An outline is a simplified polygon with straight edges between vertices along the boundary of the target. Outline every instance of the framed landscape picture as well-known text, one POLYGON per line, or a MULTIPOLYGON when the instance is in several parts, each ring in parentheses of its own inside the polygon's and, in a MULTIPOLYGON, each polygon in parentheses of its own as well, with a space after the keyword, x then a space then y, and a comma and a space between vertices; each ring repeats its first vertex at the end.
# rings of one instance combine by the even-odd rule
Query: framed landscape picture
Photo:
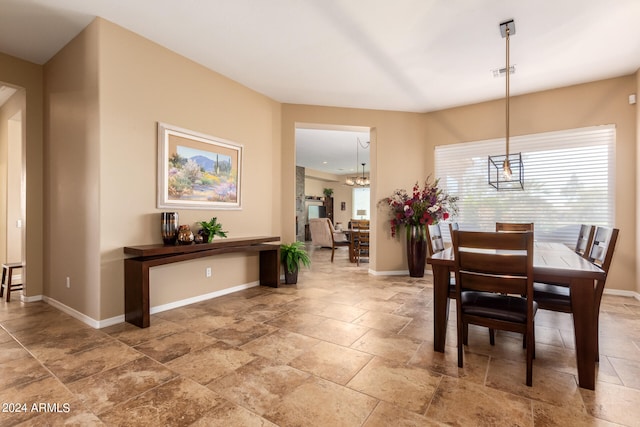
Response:
POLYGON ((241 209, 241 188, 242 146, 233 142, 159 122, 158 127, 158 208, 217 209, 241 209))

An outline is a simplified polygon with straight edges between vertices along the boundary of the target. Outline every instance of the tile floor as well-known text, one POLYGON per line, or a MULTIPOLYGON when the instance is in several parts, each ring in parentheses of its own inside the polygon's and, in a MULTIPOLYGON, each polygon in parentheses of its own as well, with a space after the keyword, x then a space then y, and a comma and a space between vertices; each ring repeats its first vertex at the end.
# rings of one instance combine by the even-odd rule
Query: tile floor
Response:
POLYGON ((302 272, 297 286, 284 286, 277 289, 258 287, 152 316, 152 327, 143 329, 124 323, 97 331, 44 303, 0 302, 0 425, 215 426, 368 426, 490 425, 499 426, 640 425, 640 300, 605 295, 601 316, 601 353, 595 392, 577 388, 572 326, 570 315, 540 311, 536 321, 536 355, 533 388, 526 387, 524 355, 519 336, 498 332, 496 347, 490 347, 486 330, 470 328, 470 345, 465 351, 465 368, 457 369, 454 312, 450 318, 446 353, 433 353, 432 294, 431 276, 414 280, 405 276, 379 277, 368 275, 366 264, 358 268, 348 262, 345 249, 339 251, 333 264, 329 262, 330 250, 312 250, 313 268, 302 272))

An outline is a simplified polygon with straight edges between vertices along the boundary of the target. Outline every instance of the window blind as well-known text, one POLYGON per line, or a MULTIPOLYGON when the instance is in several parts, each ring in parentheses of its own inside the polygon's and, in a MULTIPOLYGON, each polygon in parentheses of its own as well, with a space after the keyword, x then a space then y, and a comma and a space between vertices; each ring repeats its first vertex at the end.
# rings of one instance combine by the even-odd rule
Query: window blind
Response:
MULTIPOLYGON (((488 184, 487 171, 488 156, 505 153, 505 138, 438 146, 435 150, 435 173, 440 179, 440 185, 451 193, 460 197, 458 217, 454 219, 466 230, 494 230, 496 222, 535 222, 535 239, 561 242, 571 245, 575 245, 580 224, 613 226, 615 214, 615 184, 614 180, 615 160, 615 125, 605 125, 592 127, 510 137, 510 153, 522 152, 524 168, 524 190, 498 191, 488 184)), ((448 227, 443 227, 443 233, 448 237, 448 227)))

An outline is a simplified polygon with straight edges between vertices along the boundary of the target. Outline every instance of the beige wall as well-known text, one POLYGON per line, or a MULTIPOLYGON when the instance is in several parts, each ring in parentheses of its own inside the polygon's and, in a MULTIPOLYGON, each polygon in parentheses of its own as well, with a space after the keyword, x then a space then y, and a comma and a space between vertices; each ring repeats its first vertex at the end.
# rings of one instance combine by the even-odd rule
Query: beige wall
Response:
POLYGON ((37 296, 43 294, 43 135, 43 71, 41 66, 0 53, 0 81, 25 89, 26 98, 26 110, 23 116, 24 142, 24 150, 23 154, 26 171, 26 199, 25 246, 24 250, 26 265, 22 272, 26 287, 24 294, 28 297, 37 296))
MULTIPOLYGON (((615 226, 620 229, 620 236, 607 284, 608 288, 636 291, 635 281, 636 211, 629 207, 636 204, 636 182, 630 178, 636 176, 636 138, 637 126, 636 107, 628 104, 628 95, 635 92, 637 87, 634 75, 515 97, 511 101, 511 136, 599 125, 612 124, 616 125, 616 158, 615 175, 616 187, 615 226)), ((504 137, 504 101, 500 100, 426 114, 428 150, 433 153, 434 146, 460 142, 504 137)))
MULTIPOLYGON (((58 224, 48 248, 49 283, 47 289, 49 296, 96 320, 108 319, 123 314, 123 247, 161 242, 159 214, 162 210, 156 208, 157 158, 157 121, 163 122, 236 142, 244 147, 241 210, 178 210, 181 224, 190 224, 195 232, 197 222, 216 216, 231 237, 280 234, 280 189, 280 105, 267 98, 105 20, 97 19, 46 65, 49 131, 48 141, 50 225, 58 224), (65 287, 65 277, 71 277, 71 289, 65 287)), ((166 304, 258 280, 258 257, 239 254, 189 262, 155 269, 152 273, 151 306, 166 304), (205 278, 204 269, 213 267, 213 278, 205 278)))

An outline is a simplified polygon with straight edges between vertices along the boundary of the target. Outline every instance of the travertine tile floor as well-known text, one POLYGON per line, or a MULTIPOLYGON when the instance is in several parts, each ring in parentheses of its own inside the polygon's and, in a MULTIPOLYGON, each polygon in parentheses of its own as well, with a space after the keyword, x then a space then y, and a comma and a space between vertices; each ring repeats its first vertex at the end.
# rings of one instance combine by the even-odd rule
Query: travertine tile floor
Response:
POLYGON ((44 303, 0 302, 0 425, 162 426, 185 425, 210 426, 348 426, 496 425, 515 426, 640 425, 640 300, 605 295, 601 316, 601 353, 595 392, 577 388, 571 316, 542 311, 537 315, 536 334, 537 341, 533 388, 526 387, 524 355, 520 336, 498 333, 496 347, 490 347, 486 330, 471 328, 464 369, 456 368, 455 313, 450 316, 446 354, 433 353, 432 294, 431 278, 383 277, 368 275, 366 265, 358 268, 348 262, 345 250, 339 252, 333 265, 329 262, 330 250, 312 250, 313 267, 301 273, 298 285, 275 289, 259 287, 154 315, 151 328, 141 329, 125 323, 97 331, 44 303))

